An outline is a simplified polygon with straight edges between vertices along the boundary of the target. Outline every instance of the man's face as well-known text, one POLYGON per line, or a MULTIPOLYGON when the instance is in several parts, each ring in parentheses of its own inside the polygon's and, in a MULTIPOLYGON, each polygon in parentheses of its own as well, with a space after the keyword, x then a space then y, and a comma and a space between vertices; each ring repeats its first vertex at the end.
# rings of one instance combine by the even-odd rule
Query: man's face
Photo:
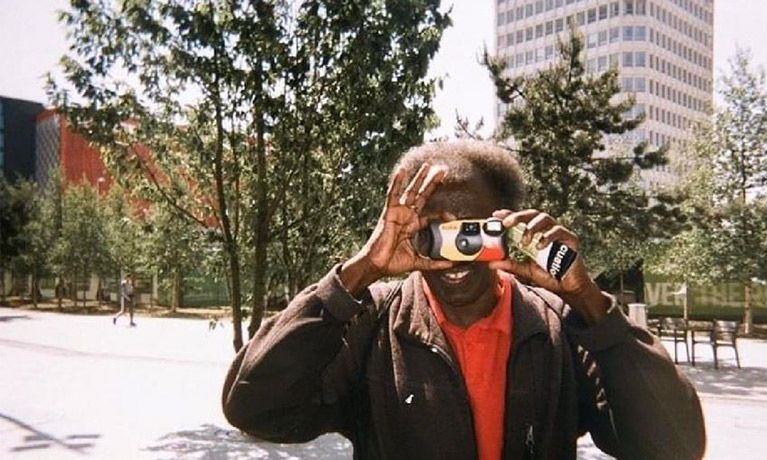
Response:
MULTIPOLYGON (((446 270, 428 271, 422 273, 436 299, 442 304, 454 307, 469 307, 483 294, 488 290, 493 288, 495 280, 494 272, 484 263, 476 262, 459 263, 452 268, 446 270)), ((439 186, 430 198, 425 208, 425 213, 440 212, 448 212, 454 215, 457 219, 484 218, 491 217, 493 211, 497 210, 499 206, 497 198, 498 193, 490 187, 479 173, 474 173, 468 181, 460 184, 447 184, 439 186)))

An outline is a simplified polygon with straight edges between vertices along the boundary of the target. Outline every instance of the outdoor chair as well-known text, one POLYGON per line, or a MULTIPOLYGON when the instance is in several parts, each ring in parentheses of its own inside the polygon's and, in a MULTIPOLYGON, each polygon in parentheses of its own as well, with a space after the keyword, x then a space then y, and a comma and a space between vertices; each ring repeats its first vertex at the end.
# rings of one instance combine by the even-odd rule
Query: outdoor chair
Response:
POLYGON ((692 363, 695 367, 695 344, 702 344, 711 345, 714 358, 714 367, 718 370, 718 356, 719 358, 718 348, 723 347, 730 347, 734 349, 737 367, 741 368, 737 343, 739 327, 739 323, 735 321, 714 320, 709 327, 695 330, 691 333, 692 343, 692 363))
POLYGON ((660 320, 658 324, 658 337, 662 340, 674 341, 674 362, 678 365, 678 355, 677 348, 680 343, 684 344, 685 353, 688 361, 690 360, 690 353, 687 340, 688 328, 687 321, 682 318, 675 318, 665 317, 660 320))

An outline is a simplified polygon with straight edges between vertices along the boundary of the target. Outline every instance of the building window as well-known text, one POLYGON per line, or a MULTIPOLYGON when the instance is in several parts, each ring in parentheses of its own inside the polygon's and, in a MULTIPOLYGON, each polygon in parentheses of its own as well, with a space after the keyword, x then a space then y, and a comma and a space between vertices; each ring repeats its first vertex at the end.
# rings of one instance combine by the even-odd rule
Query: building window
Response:
POLYGON ((646 65, 646 53, 644 52, 636 52, 634 58, 634 63, 636 67, 645 67, 646 65))
POLYGON ((636 26, 634 29, 634 37, 635 41, 646 41, 646 27, 644 26, 636 26))
POLYGON ((597 33, 592 33, 587 35, 587 46, 589 49, 594 48, 597 46, 597 39, 598 41, 597 33))
POLYGON ((537 0, 535 4, 535 13, 538 14, 543 12, 543 8, 544 4, 543 5, 543 0, 537 0))
POLYGON ((603 5, 599 7, 599 20, 606 20, 608 17, 608 5, 603 5))
POLYGON ((627 92, 632 92, 634 91, 633 84, 633 78, 629 77, 625 77, 624 79, 623 77, 622 91, 627 92))
POLYGON ((633 35, 634 37, 633 31, 633 27, 631 26, 624 26, 623 29, 623 41, 633 41, 633 35))
POLYGON ((624 52, 623 55, 623 61, 622 63, 623 67, 633 67, 633 53, 631 52, 624 52))
POLYGON ((607 44, 608 42, 608 32, 607 30, 603 30, 598 33, 598 44, 599 46, 603 46, 607 44))
POLYGON ((620 41, 620 29, 619 27, 615 27, 610 29, 610 43, 615 43, 620 41))
POLYGON ((514 11, 515 10, 511 9, 506 12, 506 21, 507 23, 511 23, 514 22, 514 11))
POLYGON ((633 15, 634 13, 634 1, 632 0, 624 0, 624 14, 629 15, 633 15))
POLYGON ((532 27, 528 27, 526 30, 526 41, 529 41, 533 39, 533 29, 532 27))
POLYGON ((590 24, 596 22, 597 18, 597 12, 596 8, 593 8, 588 10, 588 23, 590 24))
POLYGON ((580 12, 576 15, 578 27, 579 26, 584 26, 585 24, 585 14, 584 12, 580 12))
POLYGON ((609 63, 610 67, 615 67, 615 68, 619 67, 619 55, 616 53, 609 55, 609 63))
POLYGON ((646 15, 646 0, 636 0, 635 6, 636 14, 639 15, 646 15))
POLYGON ((608 60, 607 56, 600 56, 597 63, 598 71, 601 72, 607 70, 608 66, 608 60))
POLYGON ((544 28, 543 24, 537 24, 535 28, 535 37, 537 38, 541 38, 544 34, 544 28))
POLYGON ((620 5, 618 1, 616 1, 610 4, 610 17, 615 17, 620 15, 620 5))
POLYGON ((502 14, 498 14, 497 19, 497 24, 499 25, 503 25, 505 20, 505 14, 501 13, 502 14))
POLYGON ((555 21, 555 32, 558 33, 563 31, 563 26, 564 22, 563 19, 560 18, 555 21))
POLYGON ((545 59, 548 60, 552 59, 554 56, 554 46, 552 45, 548 45, 550 46, 546 46, 545 51, 545 59))
POLYGON ((529 17, 533 16, 534 12, 533 8, 533 4, 532 3, 530 4, 525 5, 525 17, 529 17))
POLYGON ((634 79, 634 90, 639 93, 642 93, 646 91, 646 79, 643 77, 638 77, 634 79))

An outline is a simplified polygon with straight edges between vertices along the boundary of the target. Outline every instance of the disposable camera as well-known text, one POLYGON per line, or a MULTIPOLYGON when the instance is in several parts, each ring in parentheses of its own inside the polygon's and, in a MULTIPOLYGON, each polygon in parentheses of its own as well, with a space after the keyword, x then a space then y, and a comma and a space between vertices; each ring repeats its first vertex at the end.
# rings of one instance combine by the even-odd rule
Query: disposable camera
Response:
POLYGON ((416 244, 420 252, 432 259, 462 262, 474 261, 479 262, 487 262, 508 259, 510 246, 533 259, 553 277, 560 281, 577 257, 577 252, 563 243, 556 241, 539 250, 537 245, 542 235, 535 235, 530 243, 526 245, 520 244, 527 227, 523 222, 507 230, 499 218, 482 219, 455 220, 446 222, 432 221, 424 232, 419 233, 416 244))

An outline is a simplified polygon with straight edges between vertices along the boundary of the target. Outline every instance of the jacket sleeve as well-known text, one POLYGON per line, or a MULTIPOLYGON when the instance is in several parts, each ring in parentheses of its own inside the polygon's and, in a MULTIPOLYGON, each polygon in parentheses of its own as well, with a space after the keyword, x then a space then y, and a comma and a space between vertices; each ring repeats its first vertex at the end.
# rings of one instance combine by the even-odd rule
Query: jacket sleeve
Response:
POLYGON ((577 349, 579 390, 581 401, 579 415, 581 428, 590 432, 595 443, 599 448, 619 459, 700 459, 704 453, 706 441, 704 422, 700 402, 693 386, 675 365, 659 340, 646 330, 634 324, 617 308, 613 308, 606 318, 591 326, 586 326, 574 312, 570 311, 566 317, 568 335, 577 349))
POLYGON ((308 287, 291 301, 286 309, 265 322, 257 333, 237 355, 228 372, 223 389, 222 400, 224 414, 231 424, 262 439, 277 442, 306 442, 326 432, 339 432, 348 436, 351 428, 354 389, 359 380, 365 351, 369 345, 375 320, 376 301, 387 288, 379 283, 368 288, 358 301, 343 286, 338 275, 340 264, 317 283, 308 287))

